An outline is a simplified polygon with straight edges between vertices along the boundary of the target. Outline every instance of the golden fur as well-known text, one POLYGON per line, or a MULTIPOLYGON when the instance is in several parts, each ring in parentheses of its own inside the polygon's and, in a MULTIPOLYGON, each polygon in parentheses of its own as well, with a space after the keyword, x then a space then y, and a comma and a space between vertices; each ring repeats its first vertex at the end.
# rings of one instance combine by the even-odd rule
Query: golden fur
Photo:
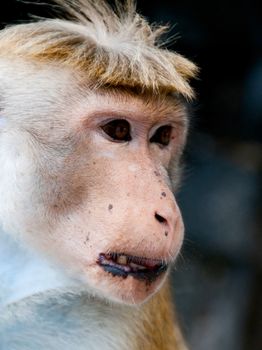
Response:
POLYGON ((187 350, 181 333, 173 311, 173 306, 171 303, 171 295, 168 281, 165 284, 162 288, 149 302, 144 305, 144 322, 145 336, 141 339, 141 343, 138 347, 138 349, 149 350, 187 350))
POLYGON ((195 95, 187 80, 197 75, 197 67, 191 62, 179 54, 162 48, 161 35, 167 30, 167 26, 150 26, 146 19, 135 12, 134 1, 127 0, 123 6, 117 2, 115 11, 102 0, 54 0, 62 9, 68 19, 41 19, 36 22, 12 26, 2 31, 0 35, 0 50, 5 56, 22 57, 28 59, 57 62, 59 64, 82 70, 88 80, 98 86, 122 86, 157 92, 161 91, 178 93, 190 99, 195 95))

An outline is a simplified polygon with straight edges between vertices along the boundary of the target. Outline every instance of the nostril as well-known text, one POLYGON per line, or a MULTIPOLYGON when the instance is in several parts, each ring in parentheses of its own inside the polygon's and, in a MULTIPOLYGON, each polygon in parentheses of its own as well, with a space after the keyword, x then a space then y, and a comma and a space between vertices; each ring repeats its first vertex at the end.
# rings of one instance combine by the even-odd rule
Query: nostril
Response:
POLYGON ((155 212, 155 217, 158 222, 162 223, 167 224, 167 220, 163 217, 160 215, 156 213, 155 212))

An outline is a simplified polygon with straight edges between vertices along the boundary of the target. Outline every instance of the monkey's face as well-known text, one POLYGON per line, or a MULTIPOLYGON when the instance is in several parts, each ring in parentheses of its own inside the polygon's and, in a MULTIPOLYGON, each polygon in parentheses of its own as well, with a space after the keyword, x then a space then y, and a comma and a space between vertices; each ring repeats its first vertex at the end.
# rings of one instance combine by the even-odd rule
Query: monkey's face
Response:
POLYGON ((55 117, 53 122, 41 120, 36 126, 28 124, 26 128, 28 148, 33 147, 32 152, 24 156, 30 164, 19 170, 30 188, 30 196, 23 195, 20 205, 18 199, 16 208, 21 212, 20 228, 33 245, 60 263, 77 278, 81 280, 92 293, 108 299, 131 304, 142 302, 159 289, 180 249, 183 238, 183 224, 180 212, 172 192, 171 177, 178 176, 178 168, 179 160, 186 136, 186 121, 184 108, 171 98, 163 97, 138 96, 114 92, 93 93, 75 100, 68 108, 68 115, 55 117))

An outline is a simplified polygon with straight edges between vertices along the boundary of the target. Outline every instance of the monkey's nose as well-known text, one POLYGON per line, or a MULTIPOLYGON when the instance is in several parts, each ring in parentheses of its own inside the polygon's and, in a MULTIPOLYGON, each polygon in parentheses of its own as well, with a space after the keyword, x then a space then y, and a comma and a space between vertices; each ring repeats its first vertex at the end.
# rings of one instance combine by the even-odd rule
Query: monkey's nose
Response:
POLYGON ((159 215, 156 211, 155 213, 155 218, 159 223, 164 224, 166 225, 168 222, 166 218, 161 215, 159 215))

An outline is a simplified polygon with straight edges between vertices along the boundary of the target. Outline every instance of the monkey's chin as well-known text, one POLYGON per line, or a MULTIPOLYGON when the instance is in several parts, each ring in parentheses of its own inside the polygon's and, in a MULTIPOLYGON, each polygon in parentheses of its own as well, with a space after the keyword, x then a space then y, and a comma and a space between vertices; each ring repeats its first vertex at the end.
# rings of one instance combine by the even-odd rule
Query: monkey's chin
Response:
POLYGON ((160 260, 134 257, 129 255, 117 254, 110 255, 100 254, 97 263, 89 273, 93 275, 90 281, 98 293, 98 295, 108 300, 129 305, 137 305, 144 302, 160 289, 167 275, 168 265, 160 260))
POLYGON ((164 273, 153 281, 149 282, 144 280, 135 279, 132 275, 126 277, 114 275, 114 276, 109 273, 105 271, 99 271, 100 278, 99 276, 100 281, 96 283, 95 288, 97 293, 102 299, 116 303, 120 304, 131 305, 137 305, 141 304, 145 302, 151 297, 160 289, 166 278, 168 273, 166 272, 164 273))

